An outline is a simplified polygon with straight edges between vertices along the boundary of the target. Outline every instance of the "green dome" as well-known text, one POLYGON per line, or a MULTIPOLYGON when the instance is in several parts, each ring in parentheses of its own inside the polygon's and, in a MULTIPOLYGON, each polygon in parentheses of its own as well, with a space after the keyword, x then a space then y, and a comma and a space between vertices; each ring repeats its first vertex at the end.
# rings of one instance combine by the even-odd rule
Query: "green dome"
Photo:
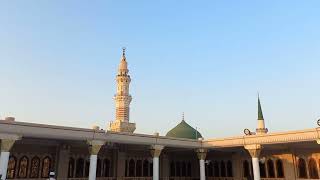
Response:
POLYGON ((202 135, 195 129, 188 124, 183 120, 178 125, 169 131, 166 135, 168 137, 182 138, 193 139, 197 140, 198 138, 202 138, 202 135))

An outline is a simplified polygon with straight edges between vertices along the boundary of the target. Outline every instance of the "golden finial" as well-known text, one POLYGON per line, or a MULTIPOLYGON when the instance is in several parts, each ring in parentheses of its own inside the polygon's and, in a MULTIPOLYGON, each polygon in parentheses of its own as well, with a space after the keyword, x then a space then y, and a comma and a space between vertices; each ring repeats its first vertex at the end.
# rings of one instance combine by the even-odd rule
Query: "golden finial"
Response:
POLYGON ((184 111, 182 114, 182 121, 184 121, 184 111))

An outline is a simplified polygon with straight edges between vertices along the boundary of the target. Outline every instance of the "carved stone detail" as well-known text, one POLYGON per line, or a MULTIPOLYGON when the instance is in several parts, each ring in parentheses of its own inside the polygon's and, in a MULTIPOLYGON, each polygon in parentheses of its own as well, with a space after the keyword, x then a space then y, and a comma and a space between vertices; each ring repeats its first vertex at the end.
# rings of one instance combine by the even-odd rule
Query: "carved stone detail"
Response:
POLYGON ((151 146, 150 150, 152 157, 159 157, 164 147, 165 146, 159 145, 155 145, 151 146))
POLYGON ((97 155, 99 152, 101 148, 105 143, 104 141, 90 140, 92 141, 87 141, 87 142, 89 146, 89 151, 90 155, 97 155))
POLYGON ((1 151, 4 152, 9 152, 12 147, 14 144, 16 140, 10 139, 2 139, 1 142, 1 151))
POLYGON ((249 153, 252 158, 258 158, 260 155, 262 147, 260 144, 255 144, 251 145, 246 145, 244 146, 245 148, 249 153))
POLYGON ((206 158, 206 157, 208 150, 206 149, 201 148, 203 149, 198 149, 196 150, 197 154, 199 160, 205 160, 206 158))

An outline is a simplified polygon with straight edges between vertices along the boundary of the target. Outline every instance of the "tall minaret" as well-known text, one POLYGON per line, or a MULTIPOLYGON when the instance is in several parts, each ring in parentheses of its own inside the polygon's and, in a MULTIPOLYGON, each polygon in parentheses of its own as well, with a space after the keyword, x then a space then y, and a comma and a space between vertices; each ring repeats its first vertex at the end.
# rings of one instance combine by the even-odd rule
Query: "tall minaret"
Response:
POLYGON ((116 95, 114 97, 115 102, 116 106, 116 117, 115 121, 110 124, 110 129, 111 131, 122 132, 128 132, 133 133, 136 128, 135 123, 130 123, 129 120, 129 116, 130 108, 129 110, 130 103, 132 99, 131 95, 129 93, 129 87, 131 80, 130 76, 128 74, 129 71, 127 67, 127 63, 125 53, 125 48, 123 48, 122 56, 120 64, 119 63, 118 73, 116 77, 117 87, 116 95))
POLYGON ((259 94, 258 96, 258 123, 256 131, 257 134, 265 134, 269 131, 267 130, 269 129, 265 128, 265 124, 263 115, 261 106, 259 94))

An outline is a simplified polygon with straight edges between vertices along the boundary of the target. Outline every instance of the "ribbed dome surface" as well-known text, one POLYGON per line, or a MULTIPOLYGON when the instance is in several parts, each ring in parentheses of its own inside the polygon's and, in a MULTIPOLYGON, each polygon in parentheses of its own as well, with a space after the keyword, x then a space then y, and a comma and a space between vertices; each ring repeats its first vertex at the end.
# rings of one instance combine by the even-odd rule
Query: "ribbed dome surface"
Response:
POLYGON ((183 120, 178 124, 178 125, 169 131, 166 135, 168 137, 184 138, 191 139, 195 139, 202 138, 202 135, 195 129, 188 124, 183 120))

